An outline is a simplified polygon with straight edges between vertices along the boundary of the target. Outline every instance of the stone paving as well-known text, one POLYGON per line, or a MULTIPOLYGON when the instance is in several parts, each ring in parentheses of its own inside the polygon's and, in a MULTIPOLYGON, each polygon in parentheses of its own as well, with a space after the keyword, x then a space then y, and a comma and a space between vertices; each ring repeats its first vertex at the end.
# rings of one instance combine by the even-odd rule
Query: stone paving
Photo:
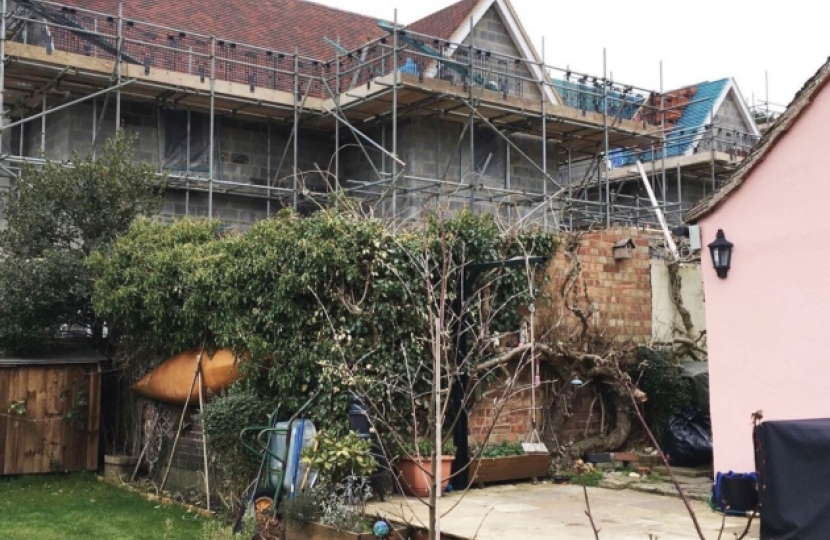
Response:
MULTIPOLYGON (((453 493, 443 497, 440 507, 446 514, 441 521, 443 531, 466 539, 487 540, 519 539, 524 540, 593 540, 594 536, 585 513, 585 501, 581 486, 547 484, 534 486, 529 484, 508 485, 472 490, 462 497, 461 493, 453 493)), ((627 489, 619 491, 597 488, 587 488, 593 516, 604 540, 695 540, 699 539, 682 502, 678 498, 661 496, 627 489)), ((394 497, 383 503, 373 503, 368 510, 392 519, 424 524, 427 520, 428 508, 417 500, 394 497)), ((717 540, 723 517, 699 501, 691 502, 707 540, 717 540)), ((734 539, 746 526, 747 519, 728 517, 722 538, 734 539)), ((756 519, 746 540, 758 540, 758 523, 756 519)))
MULTIPOLYGON (((642 492, 668 496, 679 497, 676 487, 670 480, 668 473, 665 468, 657 467, 654 474, 647 477, 631 476, 626 473, 607 473, 600 483, 600 487, 613 490, 630 489, 642 492)), ((678 467, 674 469, 675 476, 688 499, 707 503, 712 489, 712 470, 700 469, 686 469, 678 467)))

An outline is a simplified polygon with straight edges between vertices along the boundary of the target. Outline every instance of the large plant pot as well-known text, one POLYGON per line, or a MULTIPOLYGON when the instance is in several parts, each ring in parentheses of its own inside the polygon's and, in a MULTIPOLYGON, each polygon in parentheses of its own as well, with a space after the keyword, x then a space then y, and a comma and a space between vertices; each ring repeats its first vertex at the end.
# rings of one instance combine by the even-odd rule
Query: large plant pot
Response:
MULTIPOLYGON (((357 533, 341 530, 328 526, 317 523, 311 522, 300 526, 289 524, 286 527, 286 540, 364 540, 377 539, 371 532, 357 533)), ((406 537, 404 528, 399 531, 393 526, 387 539, 392 540, 401 540, 406 537)))
MULTIPOLYGON (((432 469, 432 460, 428 458, 407 457, 401 459, 397 465, 398 470, 400 474, 402 487, 407 494, 419 497, 425 497, 429 496, 434 480, 430 473, 432 469)), ((441 456, 441 488, 443 493, 449 483, 454 456, 441 456)))
POLYGON ((549 475, 550 456, 546 454, 529 454, 525 455, 492 458, 482 458, 471 462, 470 476, 477 485, 482 486, 488 483, 532 479, 535 483, 540 478, 545 478, 549 475))
POLYGON ((137 462, 137 458, 132 456, 116 455, 105 455, 104 460, 105 464, 104 469, 104 477, 110 480, 121 481, 129 481, 137 462))

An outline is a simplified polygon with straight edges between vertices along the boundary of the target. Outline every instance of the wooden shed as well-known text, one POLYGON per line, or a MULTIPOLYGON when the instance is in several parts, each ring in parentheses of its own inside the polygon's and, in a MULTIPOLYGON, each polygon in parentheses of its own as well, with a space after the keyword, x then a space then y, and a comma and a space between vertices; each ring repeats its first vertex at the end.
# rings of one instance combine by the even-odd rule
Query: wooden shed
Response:
POLYGON ((0 475, 9 475, 66 471, 97 470, 99 461, 99 444, 101 365, 105 358, 98 353, 85 348, 64 349, 40 356, 0 357, 0 475))

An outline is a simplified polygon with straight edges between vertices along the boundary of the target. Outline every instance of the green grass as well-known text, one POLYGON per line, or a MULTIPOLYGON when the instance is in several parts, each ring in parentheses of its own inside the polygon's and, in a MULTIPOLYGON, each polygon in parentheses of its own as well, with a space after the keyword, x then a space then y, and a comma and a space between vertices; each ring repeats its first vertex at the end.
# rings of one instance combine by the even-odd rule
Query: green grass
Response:
POLYGON ((580 474, 571 476, 570 480, 570 484, 581 485, 592 487, 598 486, 604 477, 603 471, 599 470, 593 470, 580 474))
POLYGON ((168 506, 144 500, 140 495, 99 481, 92 474, 73 474, 69 475, 40 475, 0 479, 0 538, 22 540, 60 539, 65 540, 194 540, 200 538, 204 519, 176 506, 168 506))

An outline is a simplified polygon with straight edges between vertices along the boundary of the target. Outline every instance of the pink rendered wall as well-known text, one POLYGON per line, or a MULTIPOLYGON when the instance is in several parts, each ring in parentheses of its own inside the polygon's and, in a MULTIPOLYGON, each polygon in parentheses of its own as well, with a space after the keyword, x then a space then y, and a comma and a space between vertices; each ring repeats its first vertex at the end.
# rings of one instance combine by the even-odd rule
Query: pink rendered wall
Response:
POLYGON ((760 408, 767 420, 830 418, 830 85, 820 92, 814 101, 736 192, 711 214, 701 220, 706 315, 709 346, 711 397, 715 471, 754 471, 750 415, 760 408), (723 229, 727 239, 734 243, 732 267, 726 280, 717 278, 706 245, 715 239, 717 229, 723 229))

